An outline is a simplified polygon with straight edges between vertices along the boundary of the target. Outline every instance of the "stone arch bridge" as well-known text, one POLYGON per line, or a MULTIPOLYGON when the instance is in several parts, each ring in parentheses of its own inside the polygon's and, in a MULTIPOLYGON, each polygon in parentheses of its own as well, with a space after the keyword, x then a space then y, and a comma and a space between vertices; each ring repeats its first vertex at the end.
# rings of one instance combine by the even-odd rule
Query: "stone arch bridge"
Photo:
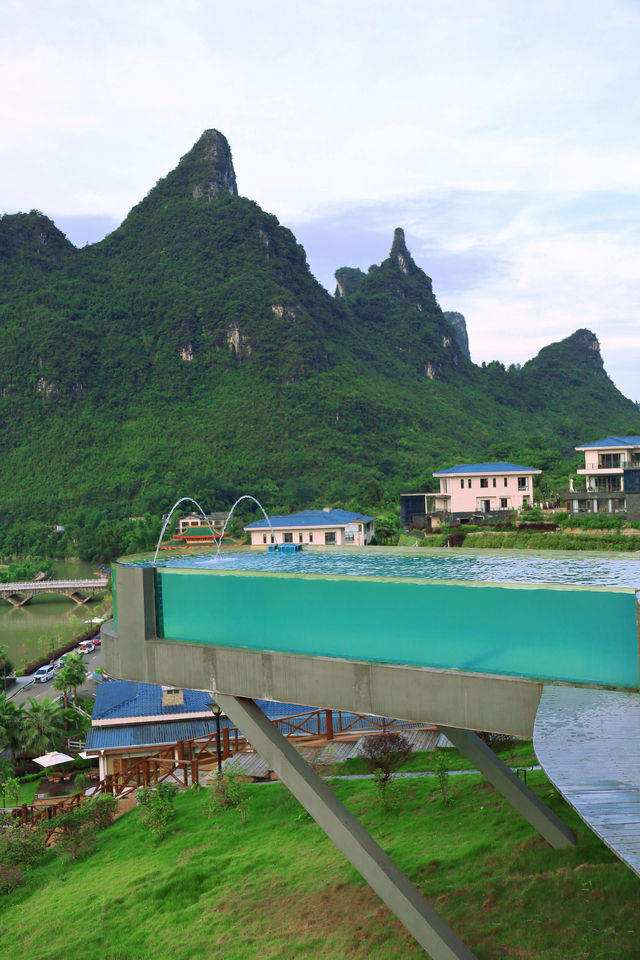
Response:
POLYGON ((95 594, 104 593, 107 587, 108 579, 105 577, 101 578, 70 580, 53 580, 0 583, 0 599, 5 599, 15 607, 27 605, 33 597, 43 594, 55 594, 64 596, 72 600, 79 605, 84 604, 91 600, 95 594))

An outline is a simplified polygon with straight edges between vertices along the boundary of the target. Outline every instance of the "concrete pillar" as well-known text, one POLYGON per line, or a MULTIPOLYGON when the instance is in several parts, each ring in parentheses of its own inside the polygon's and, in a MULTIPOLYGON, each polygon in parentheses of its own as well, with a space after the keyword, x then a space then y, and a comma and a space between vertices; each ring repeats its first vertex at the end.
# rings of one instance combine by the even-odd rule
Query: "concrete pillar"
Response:
POLYGON ((336 845, 426 951, 435 960, 476 960, 475 956, 417 889, 367 833, 356 818, 344 807, 331 790, 253 702, 214 691, 213 696, 232 721, 336 845))
POLYGON ((573 833, 551 809, 546 806, 473 731, 439 725, 440 730, 454 745, 495 787, 522 816, 556 849, 562 849, 576 845, 577 841, 573 833))

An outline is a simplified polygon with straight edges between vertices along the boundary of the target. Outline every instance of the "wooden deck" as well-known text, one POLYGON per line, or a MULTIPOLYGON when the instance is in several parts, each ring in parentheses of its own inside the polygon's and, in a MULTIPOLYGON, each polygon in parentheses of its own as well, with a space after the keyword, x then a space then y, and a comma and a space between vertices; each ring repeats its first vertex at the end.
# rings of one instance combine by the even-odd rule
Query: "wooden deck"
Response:
POLYGON ((622 861, 640 876, 640 693, 548 685, 544 689, 536 718, 534 732, 534 747, 539 760, 549 778, 586 823, 622 861))

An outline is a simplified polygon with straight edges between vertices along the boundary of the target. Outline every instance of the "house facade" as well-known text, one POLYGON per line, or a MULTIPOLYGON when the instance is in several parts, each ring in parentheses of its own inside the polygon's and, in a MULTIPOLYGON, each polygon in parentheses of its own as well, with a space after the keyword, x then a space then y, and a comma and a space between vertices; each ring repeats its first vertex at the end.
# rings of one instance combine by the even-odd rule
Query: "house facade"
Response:
POLYGON ((463 522, 484 518, 501 519, 506 514, 533 503, 533 478, 541 473, 540 469, 503 462, 492 463, 462 464, 432 473, 440 482, 440 493, 401 494, 401 520, 405 528, 417 527, 431 529, 434 519, 438 518, 445 521, 456 520, 463 522))
POLYGON ((251 539, 251 546, 264 548, 273 545, 334 546, 363 546, 370 543, 375 533, 375 517, 342 510, 323 509, 302 511, 295 514, 269 517, 269 522, 264 518, 247 525, 244 529, 251 539))
MULTIPOLYGON (((190 528, 196 528, 205 526, 202 515, 194 512, 183 515, 178 522, 178 534, 182 535, 188 532, 190 528)), ((221 533, 228 516, 228 512, 217 512, 208 514, 206 516, 208 523, 216 534, 221 533)), ((206 526, 205 528, 211 532, 210 527, 206 526)))
POLYGON ((585 454, 585 466, 576 472, 585 478, 585 491, 569 490, 566 495, 568 509, 575 513, 597 513, 620 514, 633 521, 640 521, 640 436, 623 436, 605 438, 578 446, 574 449, 585 454))

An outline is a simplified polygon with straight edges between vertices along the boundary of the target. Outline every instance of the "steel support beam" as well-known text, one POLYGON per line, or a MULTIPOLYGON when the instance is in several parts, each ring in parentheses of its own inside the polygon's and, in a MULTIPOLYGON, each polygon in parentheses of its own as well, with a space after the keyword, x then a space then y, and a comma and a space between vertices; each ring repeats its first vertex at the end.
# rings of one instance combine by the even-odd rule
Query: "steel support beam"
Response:
POLYGON ((536 831, 556 849, 562 849, 576 845, 577 840, 574 834, 550 808, 512 772, 510 768, 472 731, 440 725, 437 726, 451 742, 493 785, 522 816, 533 826, 536 831))
POLYGON ((407 929, 434 960, 476 960, 475 956, 404 874, 370 836, 355 817, 346 809, 331 790, 251 700, 214 692, 215 700, 287 787, 407 929))

